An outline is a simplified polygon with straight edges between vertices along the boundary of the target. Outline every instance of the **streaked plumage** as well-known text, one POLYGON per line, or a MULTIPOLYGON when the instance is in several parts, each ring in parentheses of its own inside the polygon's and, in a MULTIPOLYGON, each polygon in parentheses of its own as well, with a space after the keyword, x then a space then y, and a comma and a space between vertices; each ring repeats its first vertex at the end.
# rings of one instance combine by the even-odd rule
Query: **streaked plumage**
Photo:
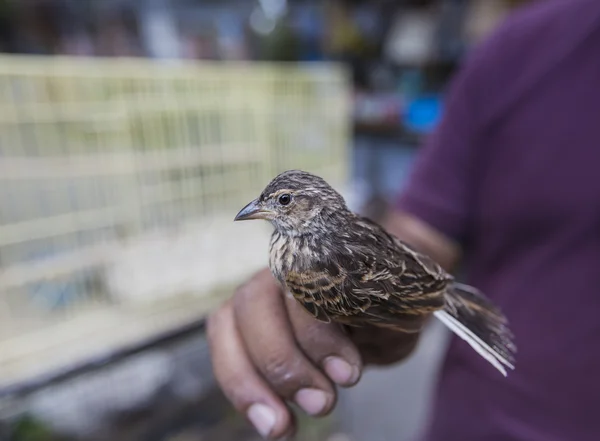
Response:
POLYGON ((513 369, 515 347, 505 317, 493 304, 474 288, 459 284, 433 260, 417 252, 407 244, 389 234, 377 224, 348 210, 343 198, 321 178, 302 171, 292 170, 282 173, 273 179, 257 199, 242 209, 235 220, 268 219, 275 228, 271 238, 269 265, 274 276, 310 314, 319 320, 327 322, 331 320, 353 326, 368 324, 409 332, 417 332, 419 328, 407 326, 406 317, 419 317, 432 313, 506 376, 505 366, 513 369))

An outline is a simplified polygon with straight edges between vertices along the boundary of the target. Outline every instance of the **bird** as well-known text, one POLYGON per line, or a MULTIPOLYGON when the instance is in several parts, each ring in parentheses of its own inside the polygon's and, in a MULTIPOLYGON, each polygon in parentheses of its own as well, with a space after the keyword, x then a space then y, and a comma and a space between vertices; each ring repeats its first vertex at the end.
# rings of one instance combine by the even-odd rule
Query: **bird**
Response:
POLYGON ((293 296, 303 308, 317 320, 327 323, 334 322, 352 327, 370 325, 402 332, 419 332, 420 328, 405 325, 432 314, 506 377, 508 369, 515 370, 516 345, 506 317, 500 309, 477 288, 458 282, 434 260, 388 232, 379 224, 350 210, 342 196, 320 176, 301 170, 287 170, 275 176, 258 196, 239 211, 233 221, 260 220, 271 222, 273 229, 269 246, 269 269, 282 288, 293 296))

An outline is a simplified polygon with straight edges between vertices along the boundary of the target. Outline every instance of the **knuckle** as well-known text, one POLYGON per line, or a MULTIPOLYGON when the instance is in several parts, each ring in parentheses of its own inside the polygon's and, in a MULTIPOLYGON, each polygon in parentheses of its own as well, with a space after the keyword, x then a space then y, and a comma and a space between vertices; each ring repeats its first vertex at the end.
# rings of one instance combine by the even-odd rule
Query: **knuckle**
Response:
POLYGON ((245 282, 237 287, 234 294, 234 297, 233 297, 235 301, 244 300, 248 298, 248 297, 252 297, 253 295, 256 291, 253 287, 251 282, 245 282))
POLYGON ((248 305, 253 305, 259 303, 268 303, 267 298, 273 293, 267 289, 263 289, 263 286, 251 281, 241 284, 236 290, 232 299, 233 307, 236 314, 242 314, 249 310, 248 305))
POLYGON ((305 328, 297 330, 297 339, 305 352, 314 360, 319 360, 329 355, 340 352, 346 346, 345 342, 329 329, 324 329, 318 326, 309 326, 305 328))
POLYGON ((304 340, 309 349, 328 352, 336 352, 343 348, 351 345, 351 341, 342 333, 339 327, 334 324, 326 324, 312 320, 310 323, 306 323, 304 326, 297 329, 298 338, 304 340))
POLYGON ((220 329, 224 326, 226 318, 230 313, 231 304, 229 300, 221 306, 215 310, 210 313, 206 318, 206 332, 208 340, 214 340, 215 336, 218 334, 220 329))
POLYGON ((220 309, 216 311, 215 311, 208 315, 206 319, 206 330, 207 338, 210 340, 214 340, 215 336, 217 332, 218 325, 217 323, 219 319, 218 320, 218 315, 221 314, 220 309))
POLYGON ((278 286, 270 272, 261 271, 255 274, 246 281, 237 287, 235 296, 242 298, 253 298, 257 296, 279 295, 280 291, 278 286))
POLYGON ((294 361, 294 358, 281 354, 275 354, 268 357, 264 360, 260 369, 263 375, 272 386, 278 389, 289 390, 298 388, 302 386, 308 386, 311 382, 304 373, 298 362, 294 361))
POLYGON ((330 333, 325 329, 324 329, 316 323, 310 323, 306 322, 301 324, 297 327, 296 332, 302 339, 317 345, 320 346, 326 345, 329 341, 331 337, 330 333))
POLYGON ((311 323, 307 323, 305 327, 301 329, 302 332, 308 339, 324 346, 335 346, 341 343, 342 336, 338 329, 335 325, 322 323, 312 319, 311 323))
POLYGON ((232 298, 232 306, 236 316, 238 317, 242 314, 246 313, 250 309, 246 307, 254 302, 256 291, 250 287, 246 283, 237 288, 233 297, 232 298))
POLYGON ((235 305, 251 301, 257 297, 255 296, 261 295, 262 291, 252 279, 238 286, 235 291, 233 298, 235 305))

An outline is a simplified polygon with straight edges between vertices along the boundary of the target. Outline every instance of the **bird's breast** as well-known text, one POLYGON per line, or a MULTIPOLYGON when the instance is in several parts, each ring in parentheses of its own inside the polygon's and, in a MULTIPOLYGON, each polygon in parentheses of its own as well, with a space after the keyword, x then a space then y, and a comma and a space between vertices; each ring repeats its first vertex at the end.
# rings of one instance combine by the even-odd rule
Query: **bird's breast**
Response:
POLYGON ((294 266, 294 246, 293 241, 290 241, 289 238, 283 235, 278 232, 274 232, 271 239, 270 248, 269 264, 272 272, 280 281, 284 281, 284 276, 294 266))
POLYGON ((320 251, 316 249, 313 243, 304 237, 286 236, 278 232, 274 232, 271 239, 270 246, 270 257, 269 261, 271 270, 280 280, 284 278, 284 275, 290 272, 295 272, 300 273, 309 268, 311 268, 311 264, 318 260, 320 251))

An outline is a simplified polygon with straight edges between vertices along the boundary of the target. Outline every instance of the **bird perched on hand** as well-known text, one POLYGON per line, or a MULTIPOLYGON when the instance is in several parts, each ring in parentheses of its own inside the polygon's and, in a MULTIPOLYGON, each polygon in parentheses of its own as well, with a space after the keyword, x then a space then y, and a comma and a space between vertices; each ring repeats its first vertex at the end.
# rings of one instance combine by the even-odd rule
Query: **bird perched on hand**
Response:
POLYGON ((407 317, 419 318, 432 314, 468 343, 506 377, 506 367, 513 369, 515 348, 506 319, 498 308, 475 288, 458 283, 434 261, 388 233, 379 225, 350 211, 341 195, 320 177, 303 171, 291 170, 280 174, 271 181, 257 199, 245 206, 236 216, 235 220, 265 219, 275 227, 270 242, 269 266, 274 276, 294 297, 303 307, 317 319, 326 322, 333 321, 351 326, 372 325, 408 332, 419 331, 405 326, 407 317))

